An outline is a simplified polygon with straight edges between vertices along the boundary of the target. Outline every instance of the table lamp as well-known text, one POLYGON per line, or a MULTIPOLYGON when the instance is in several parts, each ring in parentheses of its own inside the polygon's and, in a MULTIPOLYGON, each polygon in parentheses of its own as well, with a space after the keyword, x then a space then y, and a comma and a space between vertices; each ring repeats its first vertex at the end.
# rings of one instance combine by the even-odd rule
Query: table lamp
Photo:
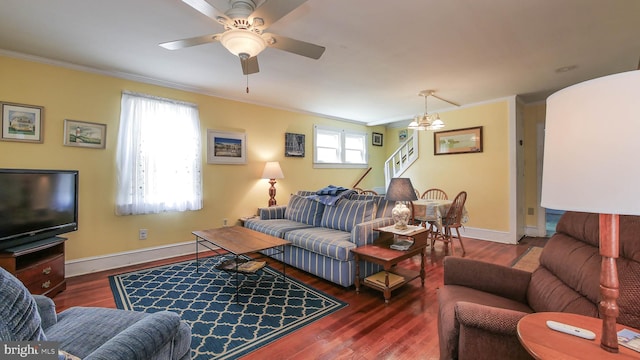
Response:
POLYGON ((411 201, 418 200, 413 186, 409 178, 392 178, 391 180, 385 196, 385 200, 396 201, 396 205, 392 210, 392 216, 395 223, 394 227, 399 230, 403 230, 407 229, 408 222, 412 212, 404 203, 408 201, 413 204, 411 201))
POLYGON ((600 315, 603 321, 601 347, 610 352, 618 352, 616 321, 619 312, 617 304, 619 285, 616 261, 619 254, 619 215, 640 215, 640 188, 637 183, 640 178, 640 167, 630 161, 632 157, 640 153, 640 71, 631 71, 586 81, 559 91, 550 96, 547 101, 541 205, 546 208, 599 214, 599 249, 602 260, 600 279, 601 300, 599 304, 600 315))
POLYGON ((276 179, 283 179, 284 177, 283 173, 280 166, 279 162, 275 161, 276 162, 267 162, 265 165, 264 170, 262 175, 262 179, 269 179, 269 182, 271 185, 269 189, 269 194, 270 198, 268 204, 270 206, 274 206, 277 204, 275 198, 276 194, 276 190, 275 186, 276 182, 276 179))

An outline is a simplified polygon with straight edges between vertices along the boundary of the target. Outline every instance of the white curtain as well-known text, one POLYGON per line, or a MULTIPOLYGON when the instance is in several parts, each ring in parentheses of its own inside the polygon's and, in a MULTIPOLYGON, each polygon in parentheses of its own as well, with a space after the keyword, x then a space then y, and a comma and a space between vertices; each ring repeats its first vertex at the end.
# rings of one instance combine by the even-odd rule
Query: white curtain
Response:
POLYGON ((123 91, 121 103, 121 114, 116 159, 118 175, 117 180, 116 214, 121 215, 143 214, 176 211, 198 210, 202 208, 201 140, 198 107, 192 104, 123 91))

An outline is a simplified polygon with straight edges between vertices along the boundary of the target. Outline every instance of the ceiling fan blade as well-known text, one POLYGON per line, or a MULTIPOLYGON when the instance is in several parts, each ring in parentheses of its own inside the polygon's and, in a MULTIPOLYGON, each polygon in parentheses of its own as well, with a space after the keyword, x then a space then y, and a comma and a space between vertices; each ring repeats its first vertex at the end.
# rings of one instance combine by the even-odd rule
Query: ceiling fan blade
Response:
POLYGON ((430 95, 435 98, 448 103, 457 107, 461 106, 460 105, 456 103, 442 98, 432 93, 428 95, 430 95))
POLYGON ((214 7, 204 0, 181 0, 186 4, 190 6, 197 11, 210 18, 220 23, 220 18, 224 19, 224 21, 229 21, 228 17, 221 11, 214 7))
POLYGON ((219 40, 219 34, 211 34, 207 35, 204 35, 196 37, 167 42, 158 45, 169 50, 176 50, 188 47, 209 43, 214 42, 219 40))
POLYGON ((325 47, 290 38, 283 36, 272 34, 263 34, 267 37, 271 37, 276 41, 272 44, 269 44, 268 46, 303 56, 314 59, 319 59, 325 51, 325 47))
POLYGON ((264 23, 261 27, 264 30, 284 16, 307 1, 308 0, 267 0, 264 4, 259 7, 251 14, 250 18, 254 18, 257 17, 263 19, 264 23))
POLYGON ((240 59, 243 72, 244 76, 245 75, 253 74, 259 72, 259 70, 258 61, 256 56, 243 60, 241 57, 240 59))

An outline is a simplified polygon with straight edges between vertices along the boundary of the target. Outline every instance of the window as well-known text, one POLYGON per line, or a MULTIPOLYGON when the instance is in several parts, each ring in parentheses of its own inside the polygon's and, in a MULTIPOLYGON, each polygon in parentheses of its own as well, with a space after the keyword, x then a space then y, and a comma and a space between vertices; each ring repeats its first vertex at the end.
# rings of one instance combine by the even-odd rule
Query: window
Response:
POLYGON ((325 127, 314 126, 314 166, 319 167, 365 167, 367 163, 367 137, 366 133, 325 127))
POLYGON ((118 179, 117 185, 116 214, 121 215, 143 214, 176 211, 198 210, 202 208, 201 139, 198 109, 195 105, 146 95, 123 92, 121 103, 121 114, 116 157, 117 173, 118 179))

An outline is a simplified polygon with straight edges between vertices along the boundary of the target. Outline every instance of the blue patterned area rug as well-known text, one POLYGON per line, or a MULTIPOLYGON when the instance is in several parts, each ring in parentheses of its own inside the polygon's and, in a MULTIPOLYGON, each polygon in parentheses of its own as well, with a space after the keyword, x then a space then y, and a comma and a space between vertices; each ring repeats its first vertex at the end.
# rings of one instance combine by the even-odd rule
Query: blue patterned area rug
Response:
POLYGON ((197 360, 212 359, 236 359, 248 353, 342 308, 347 304, 289 277, 283 282, 281 273, 267 266, 254 275, 240 276, 239 297, 236 302, 235 275, 216 269, 215 265, 224 260, 222 256, 200 259, 197 272, 195 260, 117 275, 109 278, 117 307, 121 309, 149 312, 168 310, 176 312, 192 327, 192 357, 197 360))

